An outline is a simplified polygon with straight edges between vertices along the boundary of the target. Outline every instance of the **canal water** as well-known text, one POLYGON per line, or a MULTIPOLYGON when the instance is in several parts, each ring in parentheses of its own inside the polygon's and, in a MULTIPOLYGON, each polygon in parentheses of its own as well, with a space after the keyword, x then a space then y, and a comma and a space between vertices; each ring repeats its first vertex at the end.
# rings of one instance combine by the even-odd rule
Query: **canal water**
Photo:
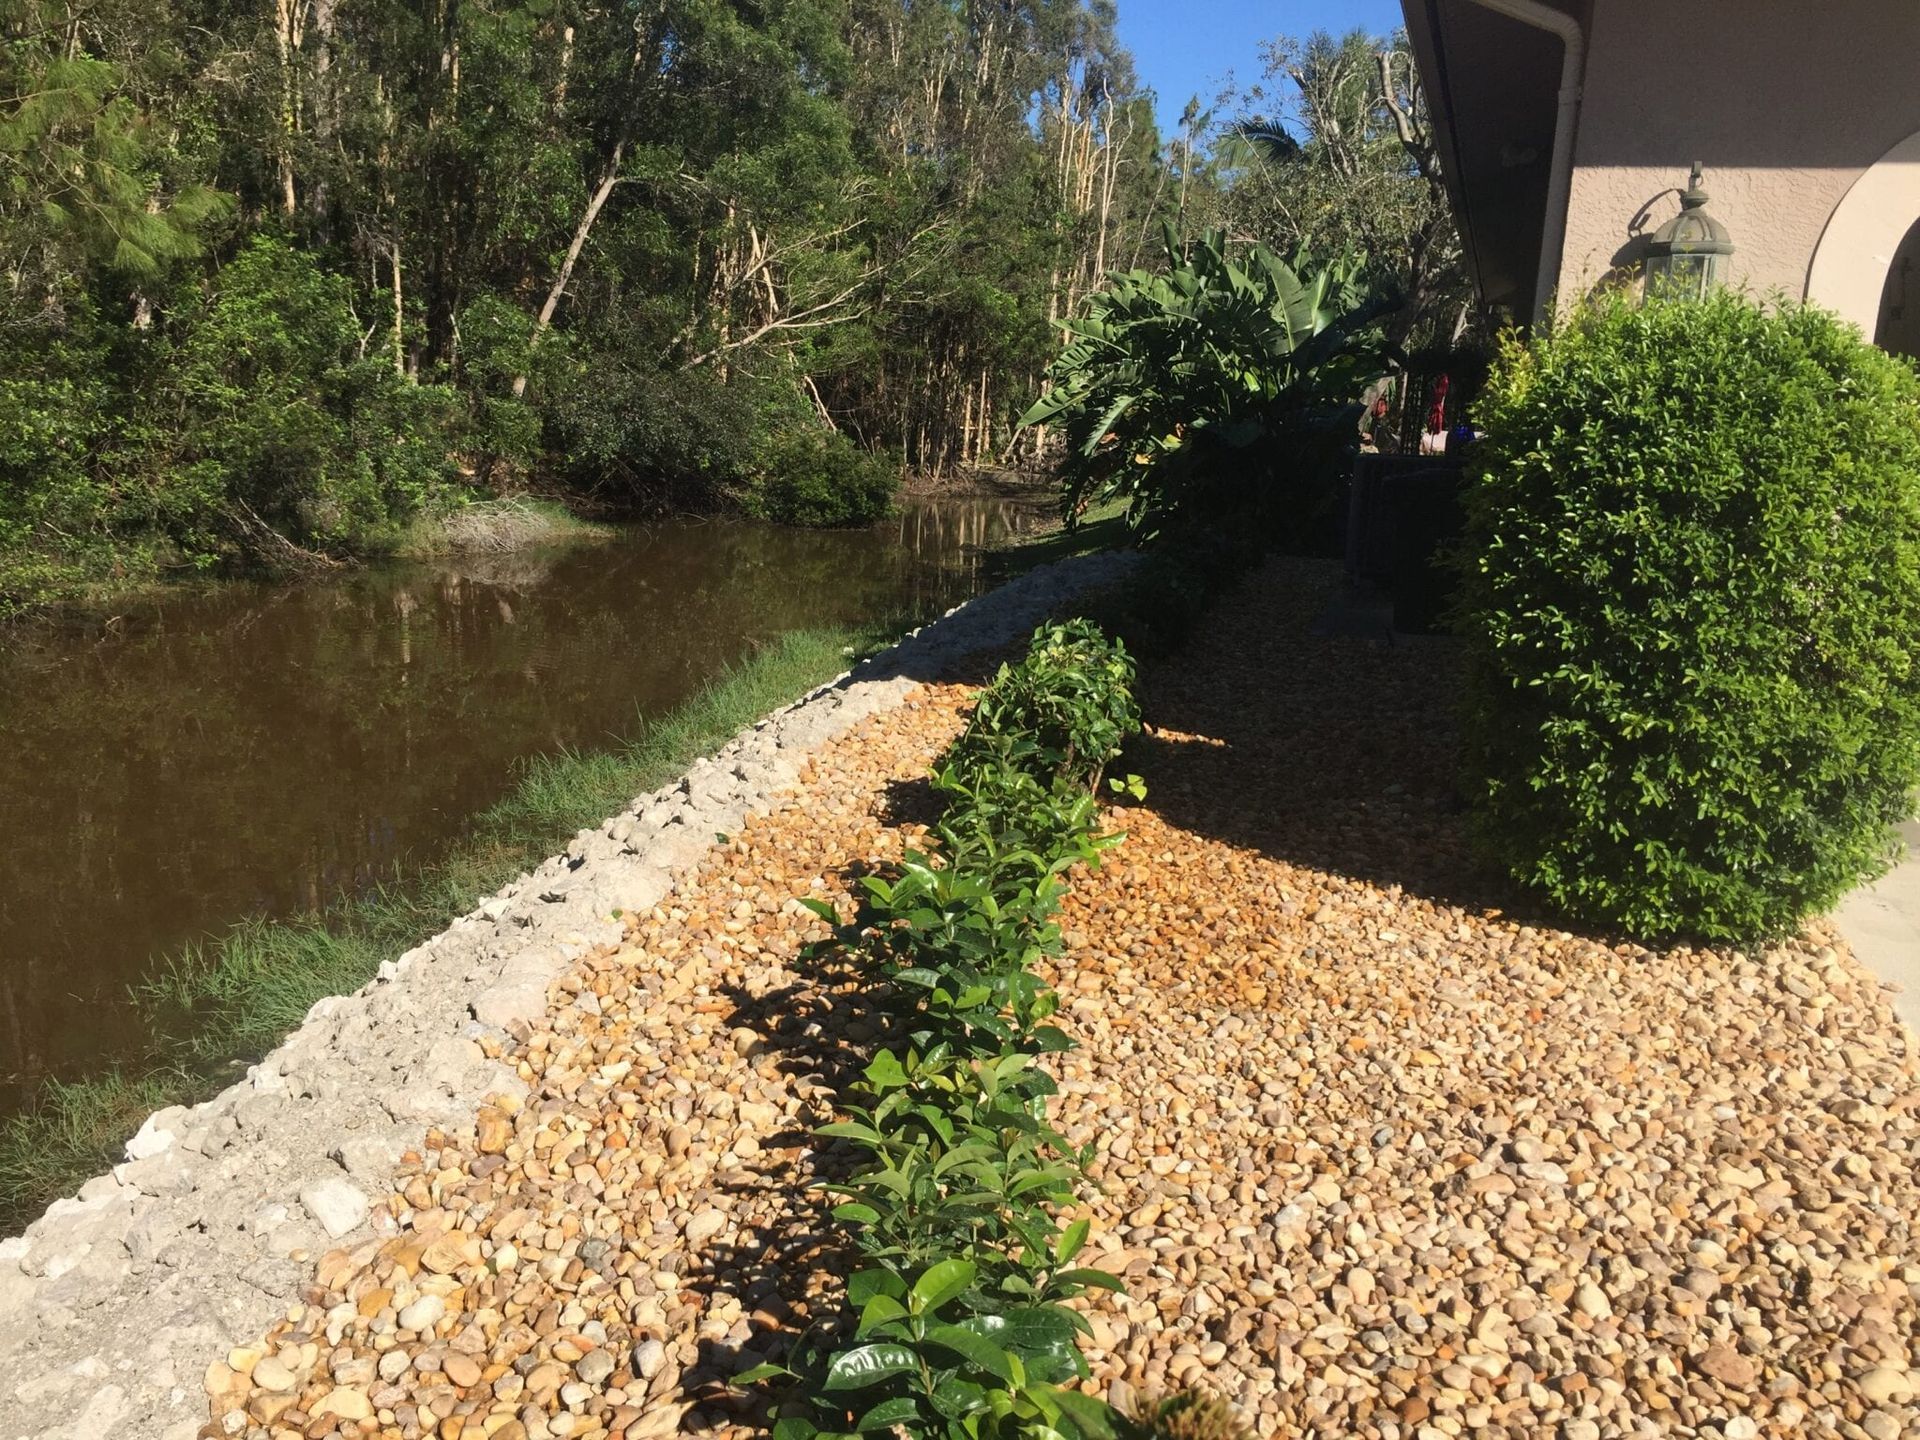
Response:
POLYGON ((650 524, 565 548, 376 568, 294 586, 237 584, 149 601, 79 625, 28 628, 0 645, 0 1114, 16 1109, 43 1076, 85 1074, 138 1042, 141 1032, 127 992, 156 958, 249 916, 297 914, 441 851, 513 782, 515 762, 538 753, 608 744, 676 705, 755 646, 787 630, 909 613, 924 618, 969 597, 983 582, 982 548, 1038 521, 1035 507, 1001 500, 920 502, 871 531, 802 531, 709 519, 650 524))

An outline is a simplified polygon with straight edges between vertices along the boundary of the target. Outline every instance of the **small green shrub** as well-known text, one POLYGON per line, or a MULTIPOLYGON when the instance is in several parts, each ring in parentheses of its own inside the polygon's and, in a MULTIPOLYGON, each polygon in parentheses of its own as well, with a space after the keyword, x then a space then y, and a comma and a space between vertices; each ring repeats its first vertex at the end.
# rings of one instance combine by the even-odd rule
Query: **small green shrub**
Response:
POLYGON ((864 526, 891 513, 899 483, 899 468, 890 460, 867 452, 839 433, 811 428, 782 430, 764 441, 742 503, 754 517, 782 524, 816 527, 864 526))
POLYGON ((1071 1205, 1090 1152, 1076 1150, 1038 1114, 1033 1098, 1054 1093, 1055 1085, 1028 1055, 1010 1054, 975 1060, 882 1050, 864 1072, 871 1105, 848 1107, 852 1118, 817 1133, 849 1142, 869 1155, 869 1165, 854 1178, 827 1187, 846 1197, 834 1216, 858 1227, 856 1246, 870 1263, 901 1276, 954 1255, 972 1264, 986 1310, 1069 1297, 1087 1286, 1118 1288, 1102 1272, 1065 1268, 1085 1239, 1084 1223, 1062 1236, 1053 1211, 1071 1205))
POLYGON ((1117 756, 1126 738, 1140 730, 1140 713, 1132 694, 1137 667, 1122 644, 1108 638, 1091 621, 1077 620, 1045 625, 1036 630, 1026 656, 1017 665, 1003 665, 990 686, 978 698, 966 732, 950 751, 944 767, 964 776, 989 764, 1007 765, 1049 782, 1056 780, 1085 787, 1096 785, 1107 764, 1117 756))
POLYGON ((886 968, 881 973, 910 1014, 911 1039, 922 1047, 941 1043, 968 1053, 991 1053, 1021 1041, 1058 1049, 1065 1037, 1041 1023, 1055 1010, 1056 998, 1027 967, 1050 949, 1057 938, 1051 920, 1062 886, 1056 873, 996 886, 992 877, 952 864, 936 867, 924 856, 909 851, 897 880, 866 879, 871 898, 861 921, 874 932, 869 953, 886 968))
POLYGON ((846 926, 826 902, 807 902, 837 930, 821 949, 853 954, 878 982, 906 1043, 874 1054, 841 1122, 821 1128, 820 1137, 851 1146, 864 1160, 849 1178, 828 1183, 862 1264, 847 1283, 848 1314, 804 1337, 786 1363, 757 1366, 739 1379, 789 1381, 775 1440, 881 1433, 948 1440, 1116 1440, 1126 1424, 1103 1401, 1067 1387, 1090 1373, 1077 1343, 1088 1322, 1061 1303, 1091 1289, 1120 1289, 1113 1275, 1073 1264, 1090 1232, 1085 1218, 1060 1226, 1090 1160, 1045 1121, 1045 1102, 1057 1089, 1038 1057, 1072 1047, 1067 1034, 1047 1022, 1059 1002, 1031 967, 1063 950, 1054 916, 1071 866, 1094 863, 1117 836, 1099 834, 1099 811, 1088 788, 1137 721, 1126 654, 1085 623, 1041 628, 1022 663, 1004 669, 976 707, 977 741, 958 743, 937 778, 948 808, 938 827, 944 862, 910 851, 896 879, 867 877, 861 913, 846 926))
POLYGON ((1885 866, 1920 772, 1920 378, 1830 315, 1808 307, 1765 308, 1722 294, 1703 303, 1602 301, 1530 348, 1510 342, 1482 403, 1487 434, 1469 491, 1459 626, 1471 651, 1464 741, 1480 840, 1493 859, 1576 918, 1648 935, 1742 940, 1784 932, 1885 866))

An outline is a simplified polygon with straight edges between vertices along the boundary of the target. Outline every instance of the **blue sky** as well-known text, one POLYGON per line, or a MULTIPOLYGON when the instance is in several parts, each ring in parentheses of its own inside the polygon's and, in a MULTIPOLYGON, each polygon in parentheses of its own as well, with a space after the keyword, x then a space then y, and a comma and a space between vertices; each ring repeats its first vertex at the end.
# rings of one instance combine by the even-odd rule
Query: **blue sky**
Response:
POLYGON ((1171 137, 1188 97, 1197 93, 1206 108, 1229 77, 1242 88, 1257 81, 1261 73, 1260 42, 1283 34, 1304 35, 1321 28, 1337 33, 1361 26, 1385 34, 1402 23, 1399 0, 1118 0, 1118 27, 1121 40, 1132 52, 1141 81, 1156 90, 1163 134, 1171 137))

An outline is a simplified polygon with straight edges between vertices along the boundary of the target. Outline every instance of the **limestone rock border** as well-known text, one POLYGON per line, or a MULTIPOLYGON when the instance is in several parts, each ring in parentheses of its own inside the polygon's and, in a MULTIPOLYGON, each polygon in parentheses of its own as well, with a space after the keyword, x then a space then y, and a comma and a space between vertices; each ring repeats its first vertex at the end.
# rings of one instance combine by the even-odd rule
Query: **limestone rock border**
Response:
POLYGON ((201 1377, 234 1338, 256 1334, 299 1295, 315 1257, 375 1230, 373 1203, 401 1156, 431 1127, 465 1123, 485 1095, 526 1089, 513 1070, 486 1058, 480 1040, 524 1026, 544 1013, 548 986, 576 958, 623 935, 618 913, 657 905, 716 840, 794 785, 802 758, 870 716, 888 709, 968 655, 1015 640, 1064 598, 1122 575, 1132 558, 1108 554, 1044 565, 947 613, 886 651, 749 727, 718 751, 491 896, 426 942, 390 961, 358 992, 316 1002, 297 1031, 212 1100, 153 1113, 126 1146, 127 1160, 54 1204, 20 1236, 0 1243, 0 1436, 25 1440, 192 1440, 206 1421, 201 1377))

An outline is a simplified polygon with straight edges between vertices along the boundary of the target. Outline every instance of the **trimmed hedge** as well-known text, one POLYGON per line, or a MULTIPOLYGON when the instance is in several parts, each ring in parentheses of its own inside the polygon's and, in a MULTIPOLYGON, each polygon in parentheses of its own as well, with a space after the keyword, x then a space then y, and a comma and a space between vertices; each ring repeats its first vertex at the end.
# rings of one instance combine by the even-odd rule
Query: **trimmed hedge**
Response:
POLYGON ((1513 877, 1576 918, 1645 936, 1741 941, 1781 934, 1885 868, 1920 774, 1920 379, 1827 312, 1718 294, 1704 302, 1601 300, 1531 347, 1509 342, 1481 404, 1486 433, 1468 490, 1458 627, 1470 647, 1465 751, 1480 843, 1513 877))

